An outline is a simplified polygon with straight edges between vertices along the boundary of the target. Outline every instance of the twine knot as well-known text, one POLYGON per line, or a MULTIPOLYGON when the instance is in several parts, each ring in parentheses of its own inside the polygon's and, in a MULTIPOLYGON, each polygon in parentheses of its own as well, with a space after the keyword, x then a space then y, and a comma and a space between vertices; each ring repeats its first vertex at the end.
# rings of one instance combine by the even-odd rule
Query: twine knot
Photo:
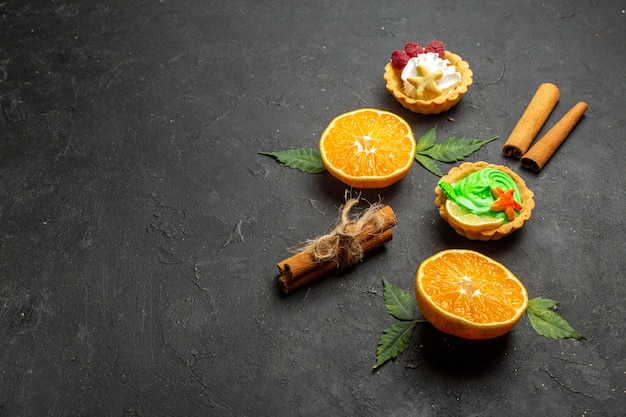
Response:
POLYGON ((333 260, 338 261, 338 267, 348 267, 362 260, 364 253, 358 236, 367 228, 371 228, 374 233, 380 233, 382 220, 376 216, 376 212, 383 206, 380 204, 373 204, 359 216, 355 218, 350 216, 350 211, 359 201, 358 197, 347 200, 345 205, 341 210, 341 215, 340 220, 335 228, 327 234, 308 242, 306 247, 312 251, 313 258, 318 262, 322 263, 333 260))

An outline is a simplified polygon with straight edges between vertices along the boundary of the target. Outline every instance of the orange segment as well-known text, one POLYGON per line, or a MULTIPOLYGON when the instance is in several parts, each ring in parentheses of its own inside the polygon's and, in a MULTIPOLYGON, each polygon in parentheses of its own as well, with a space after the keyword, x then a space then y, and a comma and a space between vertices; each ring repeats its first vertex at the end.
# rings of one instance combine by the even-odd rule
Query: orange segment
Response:
POLYGON ((359 188, 381 188, 389 186, 404 177, 409 171, 413 163, 416 149, 416 142, 410 125, 402 118, 392 113, 375 109, 358 109, 338 116, 331 122, 321 135, 320 142, 320 153, 326 169, 335 177, 346 184, 359 188))
POLYGON ((488 339, 500 336, 511 330, 526 311, 528 300, 528 294, 523 284, 506 267, 494 260, 477 252, 461 249, 443 250, 423 261, 417 271, 415 290, 417 304, 425 318, 441 331, 456 336, 468 339, 488 339))

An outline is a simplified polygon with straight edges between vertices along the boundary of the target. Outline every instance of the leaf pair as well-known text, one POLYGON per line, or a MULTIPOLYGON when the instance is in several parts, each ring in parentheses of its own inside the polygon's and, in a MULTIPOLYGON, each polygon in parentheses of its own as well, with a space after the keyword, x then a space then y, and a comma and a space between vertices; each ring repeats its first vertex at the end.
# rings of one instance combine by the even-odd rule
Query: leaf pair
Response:
MULTIPOLYGON (((390 314, 400 321, 385 329, 378 342, 376 362, 372 368, 376 369, 389 360, 395 358, 409 346, 415 325, 419 322, 426 322, 426 320, 416 320, 414 299, 411 294, 390 283, 383 277, 385 305, 390 314)), ((579 340, 586 340, 586 338, 578 333, 561 317, 554 310, 559 301, 539 297, 528 301, 527 314, 531 325, 538 334, 545 337, 554 339, 571 338, 579 340)))
POLYGON ((415 159, 419 163, 432 173, 440 177, 444 174, 435 161, 450 163, 460 161, 479 150, 485 144, 497 139, 497 136, 489 139, 481 139, 459 138, 452 135, 440 143, 435 143, 436 139, 436 125, 418 140, 415 159))
POLYGON ((415 317, 414 300, 410 293, 406 292, 390 283, 383 276, 384 294, 384 299, 386 307, 390 314, 400 321, 385 329, 378 343, 376 362, 373 368, 377 368, 387 361, 396 357, 408 347, 416 323, 421 322, 425 322, 425 320, 417 320, 415 317))

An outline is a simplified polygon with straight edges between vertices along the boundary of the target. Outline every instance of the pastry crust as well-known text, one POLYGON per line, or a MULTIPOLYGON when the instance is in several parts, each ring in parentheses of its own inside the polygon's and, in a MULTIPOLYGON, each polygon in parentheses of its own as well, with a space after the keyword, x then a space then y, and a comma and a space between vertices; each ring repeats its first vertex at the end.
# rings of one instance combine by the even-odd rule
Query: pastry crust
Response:
POLYGON ((390 61, 385 67, 384 78, 386 82, 386 87, 393 95, 402 106, 416 113, 425 114, 437 114, 448 110, 452 107, 457 104, 473 82, 473 74, 467 62, 462 60, 460 56, 445 50, 445 56, 461 75, 461 83, 448 93, 430 100, 422 100, 411 98, 404 93, 403 84, 401 77, 402 70, 396 70, 390 61))
POLYGON ((473 231, 467 230, 453 220, 448 214, 445 203, 447 198, 442 189, 438 185, 434 190, 436 195, 435 204, 439 210, 440 216, 450 224, 455 230, 459 234, 472 240, 496 240, 508 235, 523 226, 525 222, 530 219, 532 210, 536 206, 533 198, 534 194, 526 185, 524 180, 517 174, 507 167, 499 165, 490 164, 486 162, 481 161, 476 163, 468 162, 464 163, 457 167, 452 168, 441 180, 449 184, 457 182, 472 173, 480 170, 484 168, 493 168, 504 172, 512 178, 518 187, 522 201, 523 208, 513 221, 505 223, 494 229, 479 231, 473 231))

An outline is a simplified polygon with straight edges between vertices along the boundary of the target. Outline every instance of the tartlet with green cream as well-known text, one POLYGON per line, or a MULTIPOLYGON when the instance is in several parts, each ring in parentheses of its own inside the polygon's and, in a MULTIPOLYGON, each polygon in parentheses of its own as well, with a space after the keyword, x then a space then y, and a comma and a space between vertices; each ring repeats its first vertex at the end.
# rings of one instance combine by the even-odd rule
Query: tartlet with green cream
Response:
POLYGON ((443 176, 435 189, 435 204, 439 210, 440 216, 453 227, 458 234, 473 240, 496 240, 508 235, 522 227, 526 221, 530 219, 535 203, 533 199, 534 194, 526 185, 524 180, 517 174, 507 167, 481 162, 467 162, 451 169, 447 175, 443 176))

